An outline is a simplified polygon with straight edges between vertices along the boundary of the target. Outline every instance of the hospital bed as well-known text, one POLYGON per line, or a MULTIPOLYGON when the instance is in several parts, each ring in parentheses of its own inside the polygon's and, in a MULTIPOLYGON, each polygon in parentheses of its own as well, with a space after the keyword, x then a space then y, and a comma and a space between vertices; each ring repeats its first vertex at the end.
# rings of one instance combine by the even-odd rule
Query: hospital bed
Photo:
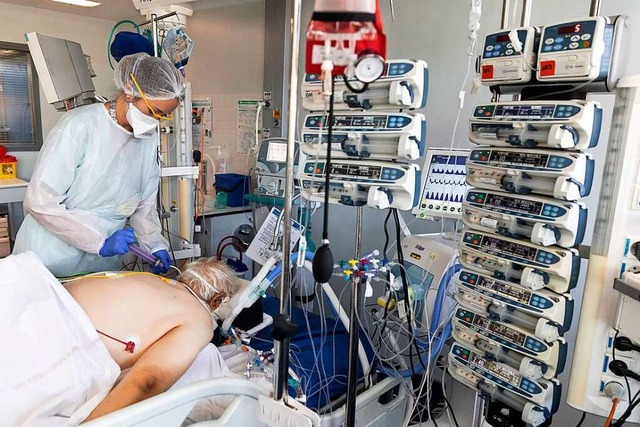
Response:
MULTIPOLYGON (((344 424, 345 408, 343 396, 346 392, 348 333, 342 322, 305 312, 297 307, 292 309, 292 319, 299 327, 298 332, 291 340, 294 370, 303 381, 309 381, 306 406, 320 412, 319 427, 338 427, 344 424), (304 369, 313 366, 317 359, 324 361, 324 369, 304 369), (330 340, 320 346, 320 339, 330 340), (328 332, 324 334, 318 331, 322 328, 328 332)), ((85 424, 90 427, 141 426, 178 426, 187 420, 190 412, 201 399, 233 394, 233 399, 222 415, 215 420, 200 422, 193 425, 220 426, 254 426, 267 425, 259 422, 260 398, 270 398, 266 390, 245 379, 223 378, 202 381, 171 390, 85 424)), ((411 412, 413 401, 406 389, 403 378, 386 377, 364 389, 357 395, 356 412, 360 426, 403 426, 407 413, 411 412)), ((281 266, 276 262, 266 264, 251 282, 255 284, 265 281, 272 283, 278 278, 281 266)), ((250 345, 257 350, 270 350, 273 346, 269 326, 261 331, 251 340, 250 345)), ((271 297, 263 300, 264 313, 276 315, 279 310, 279 300, 271 297)), ((337 302, 334 294, 332 298, 327 298, 328 303, 337 302)), ((310 268, 311 255, 308 255, 306 266, 310 268)), ((250 305, 253 299, 248 299, 242 304, 250 305)), ((253 290, 266 288, 264 283, 261 288, 254 286, 253 290)), ((247 286, 246 293, 250 293, 252 288, 247 286)), ((360 366, 359 377, 364 375, 360 366)), ((322 289, 332 292, 328 286, 322 289)), ((295 395, 294 389, 290 388, 291 394, 295 395)))
MULTIPOLYGON (((190 424, 189 414, 202 398, 233 395, 223 413, 211 421, 200 422, 199 425, 218 426, 241 426, 266 425, 259 421, 260 399, 271 399, 269 390, 240 377, 209 379, 175 388, 152 398, 87 423, 86 426, 132 426, 136 425, 175 426, 190 424)), ((317 411, 315 426, 336 427, 344 424, 345 406, 342 396, 346 389, 346 381, 332 381, 323 393, 315 391, 324 387, 317 385, 330 378, 347 377, 347 358, 333 352, 338 346, 344 354, 347 340, 348 320, 330 286, 326 284, 320 287, 327 296, 327 305, 332 306, 338 320, 323 318, 296 308, 292 313, 293 320, 301 326, 300 331, 291 341, 297 367, 305 367, 316 360, 325 360, 323 373, 313 371, 305 378, 304 369, 297 372, 302 381, 309 381, 307 388, 307 405, 317 411), (318 327, 323 327, 329 332, 319 336, 332 341, 318 349, 314 342, 318 327), (317 349, 327 353, 317 355, 317 349), (312 332, 307 332, 307 323, 312 332)), ((406 425, 413 406, 413 397, 408 391, 410 380, 406 369, 393 371, 378 365, 378 369, 389 376, 378 375, 374 381, 367 382, 365 388, 359 392, 356 401, 356 415, 359 426, 373 426, 384 425, 395 426, 406 425)), ((279 275, 280 264, 274 261, 265 265, 238 298, 263 294, 263 290, 275 283, 279 275)), ((434 279, 424 266, 407 266, 409 276, 430 276, 430 283, 436 283, 436 305, 441 303, 445 293, 443 284, 447 282, 451 270, 440 279, 434 279)), ((250 344, 263 349, 270 349, 273 343, 262 340, 270 340, 268 330, 263 330, 250 344)), ((360 371, 360 377, 368 368, 368 350, 361 341, 360 360, 365 369, 360 371)), ((267 311, 273 314, 278 311, 278 301, 266 298, 263 303, 267 311)), ((304 267, 310 269, 312 256, 308 254, 304 267)), ((247 298, 245 303, 249 304, 252 298, 247 298)), ((432 322, 432 328, 439 322, 432 322)))

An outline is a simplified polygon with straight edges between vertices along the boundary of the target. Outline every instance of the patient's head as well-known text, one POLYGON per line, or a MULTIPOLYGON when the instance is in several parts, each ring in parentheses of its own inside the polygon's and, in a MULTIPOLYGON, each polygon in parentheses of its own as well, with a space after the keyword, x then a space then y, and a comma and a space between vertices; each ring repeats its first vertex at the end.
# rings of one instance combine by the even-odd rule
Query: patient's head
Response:
POLYGON ((230 298, 238 291, 240 284, 236 277, 231 270, 224 262, 220 261, 213 258, 201 258, 193 262, 187 264, 185 269, 176 279, 188 286, 207 303, 213 311, 224 301, 230 298))

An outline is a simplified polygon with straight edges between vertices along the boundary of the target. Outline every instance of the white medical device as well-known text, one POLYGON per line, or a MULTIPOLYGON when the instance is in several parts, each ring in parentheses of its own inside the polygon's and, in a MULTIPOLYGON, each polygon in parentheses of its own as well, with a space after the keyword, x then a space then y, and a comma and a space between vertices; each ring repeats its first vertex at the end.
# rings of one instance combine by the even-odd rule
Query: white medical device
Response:
POLYGON ((458 217, 460 216, 465 193, 468 187, 466 183, 466 162, 469 155, 469 150, 448 150, 435 148, 427 150, 423 171, 423 181, 421 187, 420 198, 417 205, 411 212, 418 218, 458 217))
MULTIPOLYGON (((329 201, 333 203, 354 206, 368 206, 382 209, 391 208, 406 210, 413 208, 417 202, 418 187, 420 180, 420 170, 417 165, 374 161, 342 160, 331 161, 330 172, 331 176, 329 201)), ((312 201, 323 202, 325 189, 325 162, 309 160, 304 163, 300 177, 302 185, 301 193, 304 198, 312 201)))
MULTIPOLYGON (((394 110, 424 108, 427 102, 428 82, 428 70, 426 61, 415 60, 400 59, 402 60, 386 60, 385 69, 381 77, 374 82, 369 84, 367 90, 361 93, 351 92, 340 77, 336 77, 334 87, 334 111, 361 110, 394 110)), ((323 83, 319 74, 306 74, 301 86, 302 100, 302 107, 309 111, 326 111, 328 101, 323 92, 323 83)), ((355 87, 362 85, 353 77, 348 77, 350 84, 355 87)))
MULTIPOLYGON (((486 311, 487 303, 506 307, 512 311, 517 311, 518 315, 523 314, 532 317, 550 320, 557 326, 560 332, 566 332, 570 327, 573 314, 574 301, 569 294, 559 294, 544 290, 533 291, 511 283, 480 274, 464 268, 456 278, 457 291, 466 295, 471 295, 473 298, 464 298, 467 306, 473 305, 486 311)), ((537 320, 529 324, 530 328, 535 331, 537 320)), ((542 334, 535 333, 542 338, 542 334)))
MULTIPOLYGON (((402 241, 401 246, 403 253, 405 271, 408 281, 411 304, 415 309, 414 318, 418 320, 418 328, 424 332, 429 330, 430 324, 430 318, 433 314, 435 301, 439 286, 443 286, 443 280, 447 277, 453 278, 457 241, 452 241, 448 245, 446 240, 438 241, 438 237, 426 235, 408 235, 402 241)), ((396 277, 396 282, 391 287, 397 286, 399 292, 402 288, 397 284, 401 277, 399 267, 394 266, 390 269, 396 277)), ((453 301, 447 297, 447 302, 440 307, 441 312, 450 314, 453 301)))
POLYGON ((569 248, 581 243, 585 233, 587 218, 587 210, 582 204, 568 201, 561 202, 556 200, 537 196, 524 196, 472 188, 467 193, 465 200, 462 205, 462 218, 464 223, 471 228, 499 234, 507 237, 525 239, 543 246, 557 245, 562 247, 569 248))
POLYGON ((585 153, 527 149, 482 147, 471 151, 467 164, 467 173, 466 182, 471 186, 491 190, 506 191, 511 193, 528 194, 533 193, 552 197, 563 200, 575 201, 589 195, 593 178, 594 168, 594 162, 591 156, 585 153))
POLYGON ((472 293, 461 290, 456 292, 455 299, 461 307, 478 313, 487 316, 493 320, 521 327, 533 331, 535 336, 547 342, 551 342, 561 337, 564 332, 560 325, 547 319, 540 318, 518 311, 513 307, 491 299, 472 293))
POLYGON ((535 67, 537 48, 537 38, 539 34, 539 29, 534 27, 522 27, 488 34, 485 39, 482 56, 480 62, 481 82, 486 85, 525 83, 530 82, 535 67))
POLYGON ((480 145, 503 146, 520 146, 530 148, 559 148, 571 150, 579 150, 595 147, 598 141, 602 118, 602 110, 597 102, 575 100, 573 101, 521 101, 496 103, 479 105, 474 109, 473 117, 470 121, 470 133, 469 137, 472 142, 480 145))
POLYGON ((500 388, 494 384, 484 380, 484 377, 472 370, 465 364, 458 363, 454 358, 448 357, 448 372, 456 379, 467 386, 475 390, 485 399, 492 401, 499 401, 521 412, 522 414, 521 419, 525 424, 535 427, 539 426, 544 423, 550 414, 548 410, 506 389, 500 388))
MULTIPOLYGON (((426 123, 424 115, 417 113, 386 113, 382 112, 369 114, 353 113, 343 113, 334 115, 334 120, 332 134, 332 158, 361 158, 385 160, 415 160, 423 155, 426 144, 426 123)), ((325 157, 328 137, 327 128, 328 115, 311 114, 306 116, 302 130, 303 152, 310 156, 325 157)))
MULTIPOLYGON (((286 177, 285 178, 286 168, 287 144, 286 139, 280 138, 267 138, 262 141, 257 154, 256 165, 256 173, 258 181, 258 191, 259 195, 275 197, 284 197, 286 177)), ((294 173, 298 163, 298 144, 296 141, 295 146, 294 173)))
POLYGON ((578 20, 565 22, 543 27, 539 47, 536 78, 541 82, 601 82, 605 84, 607 90, 613 90, 622 72, 619 68, 617 58, 622 57, 619 45, 624 42, 623 31, 628 25, 628 18, 624 16, 612 18, 600 16, 596 16, 578 20))
POLYGON ((567 352, 567 342, 563 339, 547 342, 537 337, 530 331, 524 328, 499 322, 465 308, 458 308, 452 320, 453 324, 452 335, 455 340, 466 345, 470 343, 488 353, 493 354, 501 354, 504 359, 509 359, 523 371, 524 375, 540 375, 547 378, 551 378, 562 372, 566 364, 567 352), (508 353, 514 352, 524 356, 524 358, 508 353))
POLYGON ((455 340, 467 347, 483 354, 486 359, 506 364, 515 369, 525 378, 536 380, 542 378, 551 379, 557 375, 555 367, 551 367, 537 360, 508 349, 488 339, 478 335, 469 330, 459 326, 454 326, 452 335, 455 340))
POLYGON ((24 34, 44 93, 48 103, 53 105, 59 111, 67 111, 76 107, 97 102, 95 98, 95 88, 92 81, 92 72, 89 59, 83 52, 80 43, 32 32, 24 34))
POLYGON ((518 371, 507 365, 485 359, 482 354, 476 352, 455 342, 451 347, 448 360, 453 360, 455 364, 465 367, 488 382, 507 390, 546 409, 550 415, 557 411, 560 401, 561 388, 558 380, 533 380, 523 377, 518 371))
POLYGON ((502 280, 510 281, 533 290, 547 288, 559 293, 564 293, 575 287, 579 275, 580 259, 576 250, 556 247, 545 247, 489 233, 485 233, 473 230, 463 233, 460 245, 460 262, 466 267, 483 274, 502 280))

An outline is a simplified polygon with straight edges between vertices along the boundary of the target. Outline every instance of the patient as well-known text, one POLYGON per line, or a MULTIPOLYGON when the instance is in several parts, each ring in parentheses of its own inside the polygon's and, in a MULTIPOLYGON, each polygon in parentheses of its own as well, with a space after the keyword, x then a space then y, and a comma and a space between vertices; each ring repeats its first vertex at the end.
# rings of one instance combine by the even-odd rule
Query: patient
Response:
POLYGON ((131 369, 97 406, 85 421, 99 417, 166 391, 186 372, 202 349, 210 342, 215 328, 212 312, 226 299, 238 291, 239 282, 223 262, 203 258, 187 265, 183 273, 174 280, 138 273, 114 273, 110 276, 90 277, 68 283, 65 287, 86 313, 113 359, 123 369, 131 369))

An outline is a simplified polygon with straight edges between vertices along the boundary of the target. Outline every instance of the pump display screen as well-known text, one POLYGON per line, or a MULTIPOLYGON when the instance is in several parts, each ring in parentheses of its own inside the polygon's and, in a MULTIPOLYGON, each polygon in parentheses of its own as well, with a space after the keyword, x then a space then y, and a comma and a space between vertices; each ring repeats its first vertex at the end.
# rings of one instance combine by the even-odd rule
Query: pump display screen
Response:
POLYGON ((499 323, 493 322, 486 318, 479 316, 475 316, 473 324, 483 329, 488 330, 513 343, 519 346, 524 345, 526 335, 499 323))
POLYGON ((549 158, 549 155, 545 154, 511 151, 504 151, 492 150, 489 160, 492 162, 531 166, 540 167, 545 166, 549 158))
POLYGON ((331 167, 330 174, 336 176, 342 176, 364 178, 373 179, 375 180, 380 179, 382 167, 378 166, 362 166, 346 164, 334 164, 332 163, 331 167))
POLYGON ((509 42, 510 40, 508 34, 502 34, 497 36, 496 37, 496 41, 499 42, 509 42))
POLYGON ((471 354, 470 362, 477 366, 481 367, 485 369, 495 375, 499 378, 514 386, 518 386, 520 382, 520 376, 516 373, 499 364, 487 360, 475 353, 471 354))
POLYGON ((542 202, 532 201, 494 194, 489 193, 486 198, 485 205, 503 209, 507 209, 528 214, 539 215, 542 210, 543 204, 542 202))
POLYGON ((535 259, 537 251, 535 248, 515 243, 502 240, 487 236, 484 236, 481 243, 481 247, 490 249, 531 261, 535 259))
POLYGON ((495 112, 494 117, 523 118, 533 118, 540 119, 547 118, 552 119, 555 109, 555 105, 529 105, 497 105, 495 112))
POLYGON ((483 278, 485 277, 480 277, 477 283, 477 287, 480 288, 489 290, 497 294, 505 296, 513 300, 523 303, 528 303, 530 296, 530 292, 523 289, 521 289, 498 282, 494 280, 483 278))
POLYGON ((576 24, 562 27, 558 28, 558 34, 568 34, 579 33, 582 29, 582 25, 579 23, 576 24))
POLYGON ((387 115, 373 115, 371 116, 334 116, 334 126, 341 127, 353 127, 376 128, 385 128, 387 123, 387 115))
POLYGON ((268 148, 266 158, 267 161, 272 162, 282 163, 286 162, 287 148, 287 143, 278 143, 270 142, 268 148))

